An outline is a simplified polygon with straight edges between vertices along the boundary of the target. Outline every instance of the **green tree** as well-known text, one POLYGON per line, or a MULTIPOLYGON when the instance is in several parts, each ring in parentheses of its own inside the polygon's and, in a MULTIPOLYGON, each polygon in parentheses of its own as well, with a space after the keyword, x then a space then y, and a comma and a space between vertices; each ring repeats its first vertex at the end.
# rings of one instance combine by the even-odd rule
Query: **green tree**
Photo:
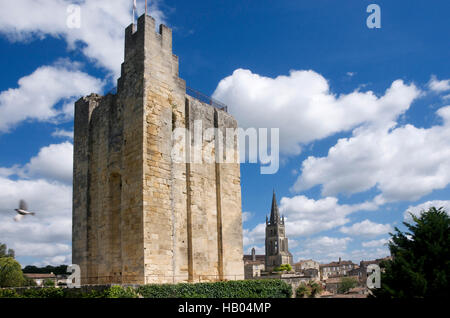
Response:
POLYGON ((15 251, 11 249, 8 249, 6 244, 4 244, 0 243, 0 258, 8 257, 15 258, 15 251))
POLYGON ((450 297, 450 218, 443 208, 437 209, 433 207, 427 211, 423 211, 419 217, 412 215, 413 223, 403 223, 409 232, 402 233, 397 227, 388 245, 393 259, 380 265, 384 270, 381 275, 381 288, 373 290, 373 297, 385 298, 450 297))
POLYGON ((277 272, 287 271, 288 272, 292 271, 292 266, 289 264, 285 264, 281 265, 275 268, 274 271, 277 272))
POLYGON ((338 287, 338 293, 340 294, 344 294, 348 292, 351 289, 357 286, 358 285, 358 281, 354 278, 350 277, 343 277, 338 287))
POLYGON ((52 266, 48 266, 40 268, 35 266, 29 265, 23 269, 24 274, 25 273, 30 274, 48 274, 53 273, 56 275, 62 275, 67 274, 67 265, 61 265, 56 267, 52 266))
POLYGON ((300 284, 296 291, 296 298, 307 298, 305 297, 313 298, 322 293, 323 289, 321 285, 318 283, 314 281, 309 281, 308 284, 304 283, 300 284))
POLYGON ((307 284, 303 283, 302 282, 296 290, 296 298, 303 298, 310 297, 311 293, 311 290, 307 284))
POLYGON ((4 288, 5 287, 21 287, 25 282, 25 280, 21 269, 21 265, 17 261, 10 257, 4 257, 0 259, 0 287, 4 288))
POLYGON ((24 274, 24 281, 23 286, 26 287, 36 287, 37 285, 35 281, 35 280, 32 279, 27 277, 24 274))
POLYGON ((55 287, 55 281, 50 279, 46 279, 43 284, 45 288, 46 287, 55 287))
POLYGON ((310 296, 310 298, 314 298, 322 293, 323 289, 322 285, 319 283, 314 281, 310 281, 308 285, 309 285, 311 291, 310 296))

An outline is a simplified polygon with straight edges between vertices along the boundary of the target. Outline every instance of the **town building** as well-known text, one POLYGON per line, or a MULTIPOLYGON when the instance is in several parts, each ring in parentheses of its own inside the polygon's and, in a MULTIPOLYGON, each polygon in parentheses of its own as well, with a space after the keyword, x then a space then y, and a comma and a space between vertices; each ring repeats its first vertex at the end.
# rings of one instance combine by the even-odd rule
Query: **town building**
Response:
POLYGON ((245 279, 250 279, 257 278, 261 277, 261 275, 265 270, 265 255, 256 255, 256 251, 253 247, 251 255, 244 255, 244 271, 245 279))
POLYGON ((320 263, 311 259, 309 260, 301 260, 298 262, 293 265, 295 266, 293 266, 296 272, 303 272, 304 270, 313 269, 320 270, 320 263))
POLYGON ((326 280, 328 278, 333 277, 337 277, 348 276, 348 273, 354 269, 358 266, 351 261, 343 261, 339 257, 339 261, 326 264, 320 264, 320 273, 322 280, 326 280))
POLYGON ((36 274, 24 273, 24 275, 26 278, 31 279, 35 282, 38 287, 43 287, 45 282, 48 281, 52 281, 55 286, 57 285, 57 277, 54 273, 46 274, 36 274))

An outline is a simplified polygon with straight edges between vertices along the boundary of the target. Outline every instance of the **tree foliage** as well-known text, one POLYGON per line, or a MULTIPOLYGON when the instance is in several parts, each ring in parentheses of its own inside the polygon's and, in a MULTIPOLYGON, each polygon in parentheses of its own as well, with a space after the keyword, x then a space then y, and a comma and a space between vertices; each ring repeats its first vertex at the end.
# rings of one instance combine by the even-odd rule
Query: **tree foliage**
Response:
POLYGON ((48 274, 53 273, 56 275, 63 275, 67 274, 67 265, 53 266, 48 266, 40 268, 35 266, 29 265, 30 266, 26 266, 23 270, 24 273, 31 274, 48 274))
POLYGON ((33 279, 29 279, 23 275, 20 264, 14 260, 15 256, 15 251, 12 249, 8 249, 6 244, 0 243, 0 287, 8 287, 35 286, 36 284, 33 279), (17 265, 20 270, 17 269, 17 265))
POLYGON ((309 282, 309 286, 311 290, 311 298, 313 298, 317 296, 315 295, 320 295, 322 293, 323 289, 322 285, 319 283, 314 281, 310 281, 312 282, 309 282))
POLYGON ((15 251, 12 249, 8 249, 6 244, 4 244, 0 243, 0 258, 8 257, 13 258, 15 258, 15 251))
POLYGON ((395 227, 395 234, 391 234, 392 238, 389 247, 393 259, 380 265, 385 268, 381 275, 381 288, 373 291, 375 297, 382 298, 449 297, 450 271, 450 218, 443 208, 437 209, 433 207, 427 211, 423 211, 419 217, 412 215, 413 223, 403 223, 409 231, 404 233, 395 227))
POLYGON ((23 287, 36 287, 37 285, 37 284, 34 279, 27 277, 24 275, 24 280, 23 287))
POLYGON ((272 280, 269 279, 265 280, 230 281, 224 282, 189 284, 186 283, 173 285, 169 284, 163 285, 147 285, 139 287, 137 291, 145 298, 290 298, 292 294, 292 287, 288 284, 280 280, 272 280))
POLYGON ((5 287, 20 287, 24 285, 25 281, 21 268, 21 266, 17 261, 10 257, 2 257, 0 260, 0 287, 4 288, 5 287))
POLYGON ((281 272, 285 271, 290 272, 292 271, 292 266, 289 264, 284 264, 279 266, 274 269, 275 272, 281 272))
POLYGON ((292 287, 288 284, 280 280, 249 280, 247 281, 235 281, 208 283, 189 284, 185 283, 181 284, 147 285, 132 287, 114 286, 110 287, 104 286, 98 286, 90 291, 82 289, 57 288, 53 287, 47 288, 5 289, 0 289, 0 298, 139 298, 245 298, 290 298, 292 294, 292 287))
POLYGON ((314 298, 322 293, 323 289, 322 285, 320 283, 313 281, 309 281, 307 284, 302 282, 296 290, 296 298, 305 298, 309 297, 310 298, 314 298))
POLYGON ((309 287, 305 283, 301 283, 297 289, 296 290, 296 298, 306 298, 310 296, 311 295, 311 291, 309 287))
POLYGON ((338 287, 338 293, 340 294, 344 294, 348 292, 351 289, 357 286, 359 281, 354 278, 350 277, 343 277, 338 287))
POLYGON ((55 281, 51 279, 46 279, 43 284, 46 287, 55 287, 55 281))

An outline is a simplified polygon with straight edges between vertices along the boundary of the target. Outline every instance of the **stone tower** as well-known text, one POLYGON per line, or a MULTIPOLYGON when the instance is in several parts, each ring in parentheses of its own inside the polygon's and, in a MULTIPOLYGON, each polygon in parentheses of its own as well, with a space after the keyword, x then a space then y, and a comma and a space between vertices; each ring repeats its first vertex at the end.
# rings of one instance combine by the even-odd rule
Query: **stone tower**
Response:
POLYGON ((266 257, 265 263, 266 267, 266 271, 271 271, 280 265, 287 264, 293 265, 293 258, 288 249, 288 238, 286 237, 284 217, 280 218, 275 192, 274 191, 273 196, 270 218, 270 222, 266 217, 266 239, 265 243, 266 257))
MULTIPOLYGON (((131 284, 191 282, 244 279, 240 173, 239 156, 236 142, 234 163, 189 163, 194 143, 186 133, 185 162, 173 161, 171 154, 173 145, 172 132, 177 128, 192 129, 199 121, 204 129, 217 127, 215 137, 226 138, 227 128, 237 128, 237 121, 223 109, 218 108, 213 100, 206 98, 202 101, 187 94, 185 81, 179 78, 178 57, 172 54, 172 31, 162 24, 156 33, 155 19, 143 14, 136 25, 130 25, 125 32, 125 57, 116 93, 104 96, 92 95, 80 99, 75 105, 73 216, 73 263, 80 265, 82 284, 124 283, 131 284)), ((201 146, 209 145, 209 150, 218 157, 217 140, 213 144, 205 138, 200 140, 201 146)))

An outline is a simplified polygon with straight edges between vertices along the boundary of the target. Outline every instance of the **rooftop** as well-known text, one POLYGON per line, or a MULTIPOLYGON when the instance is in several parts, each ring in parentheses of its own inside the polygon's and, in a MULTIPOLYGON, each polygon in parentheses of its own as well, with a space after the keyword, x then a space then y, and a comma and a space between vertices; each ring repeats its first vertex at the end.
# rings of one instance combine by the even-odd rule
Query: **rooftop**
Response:
POLYGON ((325 267, 337 267, 343 265, 357 265, 355 264, 351 261, 341 261, 339 262, 333 262, 326 264, 320 264, 321 269, 322 268, 325 267))
POLYGON ((300 260, 296 263, 293 265, 298 265, 308 262, 312 262, 319 263, 311 259, 307 259, 309 260, 300 260))
POLYGON ((56 278, 55 274, 51 273, 52 274, 30 274, 24 273, 24 274, 27 278, 36 279, 43 279, 56 278))

